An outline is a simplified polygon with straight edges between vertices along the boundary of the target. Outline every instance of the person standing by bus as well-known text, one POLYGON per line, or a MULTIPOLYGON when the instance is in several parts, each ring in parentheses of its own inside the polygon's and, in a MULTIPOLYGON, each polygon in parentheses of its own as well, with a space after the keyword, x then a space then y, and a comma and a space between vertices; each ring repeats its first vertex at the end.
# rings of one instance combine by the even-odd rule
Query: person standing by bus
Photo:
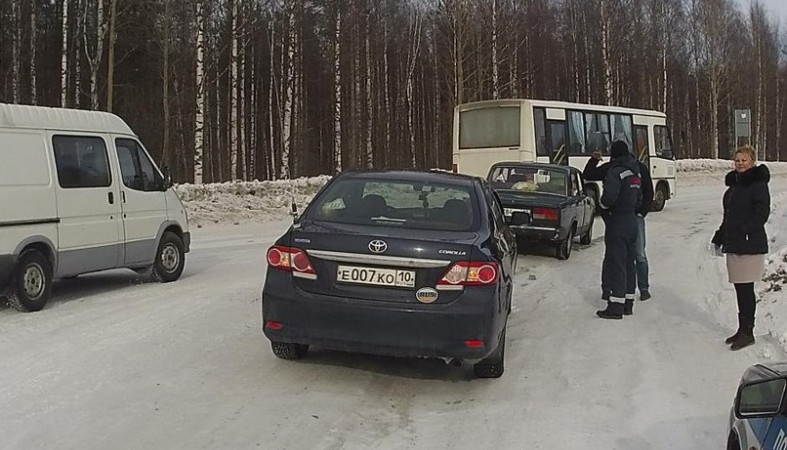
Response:
POLYGON ((711 240, 717 250, 726 254, 726 262, 729 282, 735 286, 738 308, 738 329, 735 334, 725 340, 732 350, 738 350, 755 343, 753 331, 755 322, 756 302, 754 283, 760 280, 764 272, 765 256, 768 252, 768 239, 765 228, 770 212, 770 197, 768 185, 770 178, 769 169, 764 165, 756 165, 756 152, 751 146, 745 146, 738 149, 735 155, 735 169, 725 176, 726 191, 723 196, 723 221, 711 240))
POLYGON ((624 314, 628 315, 632 313, 636 282, 636 276, 634 258, 638 230, 636 213, 642 202, 641 181, 638 161, 630 154, 627 143, 617 140, 612 144, 610 152, 612 160, 607 168, 603 186, 603 193, 598 202, 605 220, 605 253, 602 265, 602 283, 606 283, 611 294, 605 310, 596 311, 599 317, 607 319, 622 319, 624 314))
MULTIPOLYGON (((654 192, 651 175, 647 165, 638 160, 640 177, 642 184, 642 201, 636 212, 636 217, 638 232, 635 247, 635 267, 638 287, 640 294, 640 300, 644 301, 651 298, 649 282, 649 266, 646 251, 646 229, 645 218, 652 207, 654 192)), ((592 156, 588 161, 583 171, 583 176, 586 181, 603 181, 610 166, 610 162, 598 165, 602 159, 601 152, 594 152, 592 156)), ((604 271, 602 267, 602 299, 609 300, 610 290, 604 278, 604 271)))

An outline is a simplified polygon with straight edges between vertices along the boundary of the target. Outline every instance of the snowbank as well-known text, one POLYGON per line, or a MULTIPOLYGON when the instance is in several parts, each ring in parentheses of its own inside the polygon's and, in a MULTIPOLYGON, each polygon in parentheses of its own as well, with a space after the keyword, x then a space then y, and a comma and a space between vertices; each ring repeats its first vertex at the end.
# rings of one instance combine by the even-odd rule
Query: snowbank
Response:
MULTIPOLYGON (((175 189, 188 210, 190 221, 199 227, 205 224, 230 222, 235 224, 251 221, 265 221, 273 218, 280 219, 288 214, 293 200, 302 209, 325 183, 330 180, 330 176, 322 176, 289 180, 215 183, 211 184, 180 184, 175 189)), ((680 185, 691 186, 708 183, 723 183, 721 176, 732 168, 732 162, 728 160, 695 159, 677 161, 679 192, 680 185)), ((774 174, 787 174, 787 162, 768 162, 767 164, 774 174)))

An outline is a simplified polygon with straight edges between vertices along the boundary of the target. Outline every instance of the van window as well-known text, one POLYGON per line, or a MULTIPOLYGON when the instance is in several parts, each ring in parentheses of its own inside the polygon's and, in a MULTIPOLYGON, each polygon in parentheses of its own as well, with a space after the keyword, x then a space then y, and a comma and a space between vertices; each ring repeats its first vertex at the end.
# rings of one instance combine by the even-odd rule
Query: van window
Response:
POLYGON ((52 138, 59 182, 61 188, 83 188, 106 187, 111 186, 111 176, 105 142, 99 137, 57 135, 52 138))
POLYGON ((129 139, 117 139, 116 144, 123 182, 125 186, 131 189, 141 191, 161 191, 163 186, 163 178, 155 168, 152 162, 140 144, 133 140, 129 139))

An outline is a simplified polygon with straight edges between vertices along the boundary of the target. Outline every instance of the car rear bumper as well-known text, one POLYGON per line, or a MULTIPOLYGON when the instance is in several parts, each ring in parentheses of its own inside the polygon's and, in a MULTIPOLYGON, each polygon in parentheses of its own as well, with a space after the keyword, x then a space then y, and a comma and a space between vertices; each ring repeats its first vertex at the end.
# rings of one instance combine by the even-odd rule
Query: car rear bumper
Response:
POLYGON ((561 234, 560 229, 549 227, 540 227, 525 225, 511 225, 510 227, 517 237, 524 240, 559 241, 565 238, 561 234))
POLYGON ((289 280, 290 274, 270 270, 262 293, 263 333, 272 341, 306 344, 344 351, 396 356, 439 357, 474 360, 488 356, 497 346, 497 339, 504 326, 507 313, 507 305, 499 303, 495 287, 468 289, 455 301, 449 304, 396 303, 344 298, 311 293, 294 286, 289 280), (469 340, 481 340, 485 345, 469 349, 464 342, 469 340), (280 322, 284 326, 276 331, 265 325, 270 321, 280 322))

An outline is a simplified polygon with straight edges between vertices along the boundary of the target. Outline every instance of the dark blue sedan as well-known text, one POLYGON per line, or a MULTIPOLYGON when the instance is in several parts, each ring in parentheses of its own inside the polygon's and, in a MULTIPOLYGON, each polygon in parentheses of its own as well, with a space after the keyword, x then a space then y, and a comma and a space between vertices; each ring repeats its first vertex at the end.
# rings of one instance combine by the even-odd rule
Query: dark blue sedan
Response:
POLYGON ((345 172, 333 178, 316 196, 292 226, 267 252, 268 270, 262 293, 263 330, 278 358, 293 359, 304 357, 311 345, 337 350, 407 357, 435 357, 473 362, 476 377, 496 378, 503 374, 506 322, 511 309, 512 279, 517 255, 515 238, 505 221, 499 199, 484 179, 442 172, 378 171, 374 172, 345 172))

